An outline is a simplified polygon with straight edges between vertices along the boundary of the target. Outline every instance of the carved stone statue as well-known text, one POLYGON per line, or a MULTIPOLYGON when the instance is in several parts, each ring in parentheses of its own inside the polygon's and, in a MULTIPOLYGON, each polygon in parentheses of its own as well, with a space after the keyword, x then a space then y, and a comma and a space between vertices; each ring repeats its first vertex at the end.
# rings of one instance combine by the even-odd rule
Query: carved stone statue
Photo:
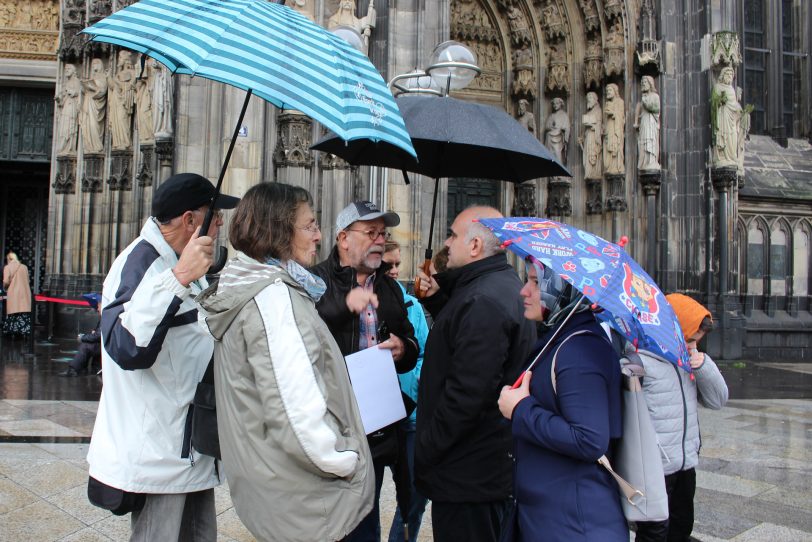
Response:
POLYGON ((733 81, 734 71, 732 67, 723 67, 712 92, 711 101, 714 131, 714 141, 712 157, 713 167, 738 167, 739 137, 741 126, 742 109, 737 99, 733 81))
POLYGON ((570 121, 567 112, 564 108, 564 99, 557 97, 552 99, 552 106, 553 112, 548 117, 545 123, 545 135, 544 144, 553 154, 560 164, 566 164, 566 155, 570 134, 570 121))
POLYGON ((313 21, 315 20, 314 5, 314 0, 293 0, 287 3, 292 9, 300 13, 309 19, 313 21))
POLYGON ((109 77, 109 113, 112 141, 112 148, 116 150, 129 148, 132 144, 131 129, 132 117, 135 103, 136 85, 136 75, 132 62, 132 54, 128 51, 121 50, 118 55, 117 71, 114 77, 109 77))
POLYGON ((547 78, 547 89, 550 91, 558 91, 569 92, 569 78, 567 56, 564 43, 557 43, 553 45, 549 45, 549 62, 547 78))
POLYGON ((91 63, 91 71, 90 78, 82 81, 83 99, 80 122, 84 153, 102 153, 104 149, 104 138, 107 108, 108 83, 102 60, 98 58, 94 58, 91 63))
POLYGON ((173 76, 166 67, 156 61, 153 66, 151 75, 153 124, 156 139, 163 140, 172 138, 173 133, 173 108, 174 86, 173 76))
POLYGON ((61 90, 54 98, 59 111, 58 116, 59 127, 56 135, 57 151, 58 155, 76 154, 77 146, 78 118, 81 107, 81 90, 82 86, 76 74, 76 67, 72 64, 65 64, 64 71, 64 82, 61 90))
POLYGON ((376 12, 374 8, 374 2, 370 1, 366 17, 360 18, 355 15, 356 9, 356 0, 340 0, 338 10, 328 19, 327 28, 332 29, 342 26, 350 27, 356 30, 363 38, 365 45, 365 52, 368 50, 369 38, 371 34, 371 29, 376 27, 376 12))
POLYGON ((604 109, 604 143, 603 147, 604 171, 607 175, 621 175, 625 173, 624 134, 625 118, 625 105, 623 100, 620 96, 617 84, 611 83, 606 86, 606 97, 604 109))
POLYGON ((535 79, 533 61, 533 57, 531 49, 525 44, 521 48, 517 49, 513 52, 514 71, 514 79, 512 89, 514 95, 527 95, 534 96, 536 92, 535 89, 535 79))
POLYGON ((582 135, 578 138, 583 154, 584 179, 600 179, 602 176, 602 162, 601 158, 602 144, 602 111, 599 102, 598 95, 594 92, 589 92, 586 96, 586 101, 587 111, 582 117, 582 135))
POLYGON ((660 98, 656 91, 654 79, 650 76, 643 76, 641 80, 641 98, 636 110, 634 127, 638 129, 638 170, 642 171, 662 169, 659 160, 660 106, 660 98))
POLYGON ((534 114, 529 109, 529 102, 525 99, 519 99, 518 106, 517 119, 520 124, 534 135, 536 134, 536 124, 534 114))
POLYGON ((146 59, 144 74, 136 81, 136 103, 138 134, 140 143, 150 143, 154 142, 155 135, 153 105, 153 82, 155 66, 157 63, 153 58, 146 59))

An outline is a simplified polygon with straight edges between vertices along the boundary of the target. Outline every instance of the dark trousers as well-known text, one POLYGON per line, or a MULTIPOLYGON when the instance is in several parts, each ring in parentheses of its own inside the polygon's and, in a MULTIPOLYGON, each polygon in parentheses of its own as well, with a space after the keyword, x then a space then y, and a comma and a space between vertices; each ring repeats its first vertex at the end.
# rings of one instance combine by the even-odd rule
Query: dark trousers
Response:
POLYGON ((380 521, 379 502, 383 479, 385 464, 373 461, 376 483, 374 505, 372 510, 356 527, 348 536, 343 539, 343 542, 379 542, 381 532, 380 521))
POLYGON ((73 360, 69 361, 69 366, 79 373, 87 370, 89 364, 93 362, 94 365, 100 362, 100 343, 94 343, 80 342, 79 349, 73 360))
POLYGON ((459 503, 432 501, 432 516, 433 538, 435 542, 499 542, 503 524, 509 512, 509 500, 504 500, 480 503, 459 503))
POLYGON ((665 483, 669 506, 669 519, 662 522, 637 522, 636 542, 690 542, 694 520, 694 510, 693 503, 696 486, 696 470, 692 468, 665 476, 665 483))

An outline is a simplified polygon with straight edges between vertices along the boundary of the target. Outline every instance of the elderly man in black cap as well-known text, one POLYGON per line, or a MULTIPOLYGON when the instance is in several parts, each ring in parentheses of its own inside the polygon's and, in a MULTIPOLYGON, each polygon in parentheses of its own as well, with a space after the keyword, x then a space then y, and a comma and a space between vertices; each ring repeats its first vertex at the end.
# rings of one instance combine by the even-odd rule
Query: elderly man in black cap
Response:
POLYGON ((103 284, 101 329, 104 384, 88 455, 90 480, 88 493, 92 501, 119 514, 132 512, 132 540, 177 540, 182 536, 197 540, 216 540, 216 525, 213 488, 221 482, 214 458, 197 454, 190 448, 191 402, 213 352, 213 340, 198 322, 198 310, 193 298, 206 287, 204 275, 212 264, 216 236, 222 223, 221 209, 235 208, 238 198, 220 194, 215 201, 216 216, 207 232, 199 232, 216 190, 208 180, 198 174, 184 173, 167 178, 154 192, 151 217, 145 223, 140 234, 115 260, 103 284))
MULTIPOLYGON (((409 321, 401 288, 385 273, 389 266, 383 262, 386 228, 397 226, 401 220, 396 213, 382 211, 370 201, 358 201, 350 204, 341 211, 336 220, 336 244, 329 257, 311 270, 325 281, 328 289, 316 307, 345 356, 373 346, 391 349, 397 373, 406 373, 415 367, 419 351, 413 328, 409 321)), ((395 423, 367 436, 374 463, 376 479, 376 496, 374 509, 344 541, 362 542, 379 540, 379 499, 385 466, 395 462, 399 446, 405 446, 405 442, 399 442, 395 423)))

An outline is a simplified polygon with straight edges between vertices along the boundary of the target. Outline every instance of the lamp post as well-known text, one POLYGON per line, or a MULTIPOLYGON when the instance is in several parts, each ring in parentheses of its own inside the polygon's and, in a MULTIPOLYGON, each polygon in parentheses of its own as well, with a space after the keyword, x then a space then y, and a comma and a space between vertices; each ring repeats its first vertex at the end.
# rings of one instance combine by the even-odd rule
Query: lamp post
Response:
POLYGON ((456 41, 450 40, 437 45, 429 58, 429 66, 424 70, 415 70, 408 73, 395 76, 388 84, 396 97, 403 94, 447 96, 451 90, 457 90, 467 87, 474 78, 482 72, 481 68, 477 64, 477 58, 475 53, 465 45, 456 41))

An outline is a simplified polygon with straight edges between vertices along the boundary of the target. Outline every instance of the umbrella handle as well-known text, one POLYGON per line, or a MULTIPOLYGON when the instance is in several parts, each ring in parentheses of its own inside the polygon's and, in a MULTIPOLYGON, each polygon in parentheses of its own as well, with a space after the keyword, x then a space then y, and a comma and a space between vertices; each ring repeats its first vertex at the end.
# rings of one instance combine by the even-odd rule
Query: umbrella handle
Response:
MULTIPOLYGON (((421 284, 421 280, 419 276, 415 277, 414 289, 414 293, 415 297, 419 299, 423 299, 427 294, 420 289, 421 284)), ((431 257, 430 248, 427 251, 427 257, 424 261, 420 268, 426 275, 430 276, 430 267, 432 262, 431 257)))

